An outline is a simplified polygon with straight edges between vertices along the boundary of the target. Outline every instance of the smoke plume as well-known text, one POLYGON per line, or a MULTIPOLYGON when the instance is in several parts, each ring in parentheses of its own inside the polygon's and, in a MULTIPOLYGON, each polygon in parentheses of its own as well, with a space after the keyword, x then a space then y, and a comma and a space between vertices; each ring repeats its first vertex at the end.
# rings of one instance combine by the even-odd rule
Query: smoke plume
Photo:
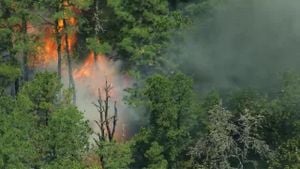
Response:
POLYGON ((179 64, 181 69, 194 77, 202 90, 210 88, 214 88, 223 90, 228 89, 234 89, 242 87, 253 87, 263 89, 268 89, 275 85, 275 80, 280 73, 288 71, 300 71, 300 0, 228 0, 214 7, 211 11, 211 15, 205 19, 195 16, 193 26, 184 32, 184 39, 179 41, 174 41, 174 45, 179 49, 179 54, 171 56, 179 64))

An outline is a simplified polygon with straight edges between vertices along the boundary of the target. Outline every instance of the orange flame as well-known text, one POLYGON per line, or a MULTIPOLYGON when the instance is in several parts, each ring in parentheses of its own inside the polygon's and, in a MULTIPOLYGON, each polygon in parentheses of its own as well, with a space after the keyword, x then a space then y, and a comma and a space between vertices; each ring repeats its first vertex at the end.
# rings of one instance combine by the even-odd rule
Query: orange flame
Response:
MULTIPOLYGON (((94 52, 90 52, 90 53, 84 62, 82 66, 74 71, 74 79, 77 81, 88 81, 93 84, 88 85, 92 89, 90 90, 96 93, 94 94, 98 94, 97 89, 102 86, 106 80, 110 82, 116 81, 117 76, 117 71, 112 62, 111 62, 103 55, 95 55, 94 52)), ((117 96, 117 92, 113 89, 110 94, 111 94, 111 97, 116 99, 120 97, 117 96)))
MULTIPOLYGON (((84 61, 82 65, 74 69, 73 74, 74 79, 76 83, 77 92, 78 96, 84 98, 88 95, 87 98, 97 98, 98 94, 98 88, 102 88, 106 80, 114 84, 110 94, 112 101, 116 101, 120 103, 122 98, 121 94, 124 88, 129 87, 128 81, 129 78, 125 76, 119 76, 116 64, 103 55, 97 55, 96 56, 94 52, 90 52, 84 61), (83 91, 79 91, 82 89, 83 91)), ((46 68, 50 63, 57 62, 58 57, 56 37, 57 33, 63 34, 60 40, 62 57, 66 51, 66 32, 63 32, 67 25, 70 26, 77 26, 77 21, 75 17, 67 18, 65 24, 63 19, 58 19, 58 31, 60 32, 55 32, 55 27, 51 26, 47 26, 43 28, 44 36, 40 39, 44 44, 37 49, 37 56, 34 57, 34 60, 31 60, 33 66, 44 67, 46 68)), ((75 31, 70 31, 72 32, 67 32, 68 38, 68 49, 71 54, 77 42, 77 35, 75 31)), ((120 119, 118 128, 116 132, 116 137, 118 141, 122 136, 122 129, 120 129, 122 121, 122 116, 120 119)), ((84 105, 90 105, 91 102, 96 100, 85 100, 84 105)), ((92 121, 95 119, 87 118, 92 121)), ((96 111, 95 109, 90 111, 96 111)), ((36 30, 33 28, 34 32, 36 30)))
MULTIPOLYGON (((37 48, 37 54, 34 58, 34 60, 31 60, 31 65, 34 66, 46 66, 53 62, 56 62, 57 60, 58 55, 57 50, 56 33, 53 27, 49 26, 47 26, 43 28, 44 30, 44 34, 41 40, 43 45, 37 48)), ((77 37, 75 32, 70 32, 72 33, 68 33, 68 44, 69 48, 68 49, 71 54, 77 41, 77 37)), ((61 50, 62 54, 65 52, 66 48, 66 34, 64 34, 61 39, 60 41, 61 45, 61 50)), ((68 22, 70 25, 75 26, 77 23, 76 19, 73 16, 68 22)), ((58 22, 59 30, 63 31, 64 24, 63 20, 59 20, 58 22)), ((32 28, 33 31, 36 28, 32 28)))

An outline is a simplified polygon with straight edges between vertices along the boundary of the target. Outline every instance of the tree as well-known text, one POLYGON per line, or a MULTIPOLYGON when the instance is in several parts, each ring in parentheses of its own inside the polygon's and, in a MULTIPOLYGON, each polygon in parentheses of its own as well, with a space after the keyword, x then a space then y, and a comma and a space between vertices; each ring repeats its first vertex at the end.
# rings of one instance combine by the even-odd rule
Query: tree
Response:
POLYGON ((13 64, 8 63, 6 62, 2 62, 2 64, 0 59, 0 87, 1 88, 0 90, 2 90, 6 88, 14 82, 20 77, 21 73, 21 71, 19 67, 13 64))
POLYGON ((44 125, 48 125, 50 114, 54 111, 56 106, 57 106, 56 103, 59 102, 58 98, 58 94, 61 89, 62 85, 58 80, 56 75, 53 73, 49 73, 45 72, 47 73, 38 73, 33 80, 24 85, 23 89, 22 87, 20 94, 25 96, 29 98, 34 105, 34 106, 33 110, 35 114, 37 114, 39 118, 40 124, 44 125))
POLYGON ((300 139, 298 138, 292 138, 294 139, 290 139, 284 143, 280 146, 278 148, 276 152, 274 157, 271 159, 269 168, 272 169, 295 169, 300 167, 300 155, 299 151, 300 143, 300 139))
POLYGON ((75 107, 70 104, 70 102, 62 102, 63 99, 70 100, 66 98, 58 97, 62 86, 55 73, 48 73, 46 72, 37 74, 35 78, 31 81, 26 83, 19 94, 19 97, 26 98, 32 106, 30 114, 37 117, 37 121, 34 121, 35 132, 31 139, 35 149, 38 153, 32 165, 35 167, 50 166, 62 163, 66 160, 79 163, 79 164, 88 147, 89 129, 87 123, 84 119, 83 114, 75 107))
POLYGON ((68 159, 63 158, 44 166, 43 169, 82 169, 86 168, 78 161, 75 161, 68 159))
POLYGON ((83 114, 76 109, 75 107, 71 106, 67 106, 56 111, 52 113, 49 122, 48 126, 45 128, 40 128, 44 131, 41 131, 45 138, 43 148, 46 148, 46 151, 44 155, 47 163, 55 161, 59 161, 62 159, 67 159, 72 161, 76 161, 80 162, 81 159, 87 150, 88 146, 89 130, 87 123, 84 119, 83 114))
POLYGON ((92 2, 89 0, 85 1, 71 0, 40 0, 40 10, 44 10, 47 12, 40 15, 39 16, 44 20, 46 24, 50 25, 55 31, 54 36, 56 41, 57 53, 57 71, 58 77, 61 81, 62 67, 62 63, 63 59, 62 55, 64 49, 66 54, 67 60, 69 80, 69 87, 73 92, 73 103, 76 104, 76 93, 75 82, 73 76, 72 60, 71 56, 74 51, 71 45, 70 39, 69 37, 76 34, 78 25, 76 23, 80 21, 80 18, 77 11, 87 9, 92 2))
MULTIPOLYGON (((36 43, 32 40, 36 37, 34 35, 30 35, 27 30, 29 21, 33 20, 34 16, 32 12, 32 8, 34 8, 34 1, 30 0, 17 1, 8 0, 0 2, 0 36, 2 40, 0 50, 0 55, 5 55, 1 57, 1 62, 5 62, 10 64, 0 66, 6 67, 1 70, 9 69, 13 71, 13 66, 18 72, 17 74, 13 74, 14 82, 11 84, 12 88, 12 94, 14 95, 18 92, 21 81, 21 76, 24 81, 28 80, 29 70, 29 66, 28 59, 29 55, 35 51, 35 45, 36 43), (11 65, 11 68, 7 67, 11 65)), ((14 72, 16 73, 16 70, 15 70, 10 73, 10 75, 14 72)))
POLYGON ((102 169, 120 169, 120 168, 124 169, 128 169, 130 168, 129 165, 133 162, 131 148, 130 150, 131 143, 130 141, 122 143, 119 143, 115 141, 109 142, 105 141, 107 142, 101 141, 103 142, 99 142, 101 145, 96 151, 97 154, 102 157, 102 161, 100 161, 102 169))
POLYGON ((257 168, 258 163, 249 156, 253 153, 257 155, 263 159, 269 159, 271 152, 268 146, 259 136, 257 132, 258 128, 260 128, 262 124, 261 123, 263 117, 258 115, 254 116, 247 109, 243 112, 239 114, 238 118, 235 120, 232 112, 225 110, 221 105, 217 105, 213 108, 209 112, 208 132, 206 136, 200 138, 196 146, 192 149, 191 153, 193 157, 195 165, 199 168, 208 168, 212 169, 225 168, 223 169, 232 168, 243 168, 247 166, 253 168, 257 168))
POLYGON ((101 27, 102 31, 99 31, 99 39, 103 39, 101 44, 108 44, 112 50, 109 55, 110 56, 115 59, 122 59, 126 64, 125 69, 131 68, 140 71, 157 66, 163 61, 162 56, 165 48, 169 40, 169 36, 172 29, 176 27, 180 21, 180 16, 169 11, 167 0, 153 0, 139 1, 135 0, 131 1, 111 0, 106 0, 100 8, 102 18, 100 18, 102 22, 101 27))
POLYGON ((299 142, 300 120, 299 111, 300 87, 299 89, 300 78, 298 74, 292 73, 285 73, 283 76, 282 83, 279 89, 278 95, 273 99, 266 114, 267 119, 264 123, 264 128, 263 135, 267 143, 273 148, 275 152, 275 156, 270 161, 270 168, 298 168, 300 163, 299 162, 299 155, 298 150, 300 146, 299 142))
MULTIPOLYGON (((178 168, 183 159, 187 157, 184 152, 190 143, 190 132, 194 123, 192 122, 197 111, 194 111, 193 106, 194 97, 192 93, 192 80, 179 73, 168 76, 156 75, 149 78, 146 82, 145 86, 142 90, 142 94, 140 100, 144 100, 142 104, 146 105, 146 116, 149 120, 144 129, 140 131, 134 139, 136 143, 134 147, 135 162, 134 167, 138 168, 149 167, 150 164, 155 163, 148 160, 154 159, 146 156, 147 152, 152 152, 152 150, 150 151, 152 144, 154 149, 158 149, 160 145, 163 149, 161 155, 167 162, 167 168, 178 168), (141 161, 146 161, 143 163, 138 163, 141 161), (157 142, 159 146, 155 146, 157 142)), ((165 165, 165 161, 161 163, 165 165)))
POLYGON ((110 117, 108 116, 110 115, 109 111, 110 97, 111 99, 110 93, 112 89, 112 85, 110 83, 109 85, 107 79, 105 84, 104 91, 104 98, 102 99, 103 96, 101 94, 101 89, 98 89, 98 97, 97 104, 93 104, 97 107, 99 114, 100 119, 95 121, 98 127, 100 132, 98 134, 97 132, 98 140, 99 141, 105 141, 112 142, 114 138, 114 135, 116 130, 118 117, 118 113, 116 104, 116 100, 114 103, 114 115, 110 117))
POLYGON ((163 155, 163 147, 158 144, 157 142, 153 142, 150 147, 150 149, 146 151, 145 156, 148 159, 149 163, 148 167, 145 168, 149 169, 167 169, 168 163, 164 156, 163 155))
POLYGON ((105 94, 103 96, 100 89, 98 89, 98 97, 97 104, 93 104, 96 106, 99 113, 99 119, 94 121, 96 122, 99 131, 96 132, 97 138, 93 138, 96 144, 96 152, 99 157, 99 161, 101 165, 102 169, 115 169, 122 168, 126 169, 132 161, 130 147, 130 143, 117 143, 114 137, 115 135, 117 125, 118 115, 116 101, 114 103, 114 112, 112 116, 109 110, 109 106, 111 102, 110 100, 111 98, 110 94, 113 86, 106 81, 105 85, 103 89, 105 94))
POLYGON ((15 100, 11 97, 0 94, 0 106, 1 104, 0 113, 0 164, 0 168, 18 168, 22 169, 31 168, 34 160, 37 153, 34 148, 34 146, 31 139, 35 133, 35 129, 34 126, 35 120, 34 116, 30 113, 32 105, 29 100, 21 96, 20 96, 15 100))

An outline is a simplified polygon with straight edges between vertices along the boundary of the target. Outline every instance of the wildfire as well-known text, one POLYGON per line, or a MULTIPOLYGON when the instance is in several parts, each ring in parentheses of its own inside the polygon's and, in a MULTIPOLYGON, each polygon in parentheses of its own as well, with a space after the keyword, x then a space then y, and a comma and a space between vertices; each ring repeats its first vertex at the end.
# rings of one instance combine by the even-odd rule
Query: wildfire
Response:
MULTIPOLYGON (((84 111, 87 119, 92 122, 99 117, 98 116, 95 107, 91 103, 96 101, 98 94, 98 88, 103 88, 106 80, 111 83, 112 89, 110 92, 110 97, 112 102, 117 101, 118 109, 122 112, 126 109, 124 104, 122 104, 122 97, 123 89, 129 87, 128 78, 127 76, 120 75, 118 70, 119 66, 116 62, 109 60, 105 55, 97 55, 91 51, 81 65, 73 65, 74 67, 72 75, 73 75, 75 81, 78 106, 80 110, 84 111)), ((32 66, 46 68, 53 63, 57 64, 58 54, 58 40, 61 45, 61 51, 62 57, 65 57, 67 45, 68 45, 68 52, 72 55, 77 42, 77 35, 75 29, 69 29, 65 32, 66 27, 72 28, 77 25, 77 20, 74 16, 69 18, 59 19, 57 25, 58 29, 51 25, 44 26, 42 29, 43 33, 43 37, 41 38, 42 44, 37 50, 37 55, 30 61, 32 66), (57 39, 59 33, 62 38, 57 39), (68 44, 66 44, 66 36, 67 38, 68 44)), ((124 138, 123 134, 125 133, 124 128, 124 115, 120 115, 117 128, 116 135, 117 140, 124 138)), ((62 74, 62 80, 67 79, 68 72, 63 67, 62 74)), ((94 124, 91 123, 92 128, 97 128, 94 124)), ((66 65, 62 66, 66 68, 66 65)), ((77 13, 76 9, 74 9, 77 13)))
MULTIPOLYGON (((41 40, 42 42, 42 46, 37 47, 37 55, 33 57, 35 59, 31 60, 31 65, 34 66, 46 66, 53 62, 57 62, 57 57, 58 55, 57 50, 56 33, 53 27, 49 26, 47 26, 42 29, 44 29, 43 33, 44 32, 43 36, 41 40)), ((68 33, 68 44, 69 48, 68 49, 70 53, 72 53, 77 41, 77 37, 75 32, 70 32, 72 33, 68 33)), ((66 34, 64 34, 60 40, 61 46, 61 52, 64 53, 66 49, 66 34)), ((76 19, 74 18, 70 20, 70 23, 74 24, 76 23, 76 19)), ((62 24, 61 26, 63 26, 63 24, 62 20, 59 20, 58 24, 62 24)))
MULTIPOLYGON (((110 82, 118 83, 120 77, 118 77, 118 73, 116 67, 113 62, 109 61, 104 55, 95 55, 94 52, 90 52, 90 53, 84 62, 85 63, 73 72, 75 81, 81 84, 86 84, 87 87, 96 94, 98 94, 97 91, 99 87, 103 86, 103 85, 106 80, 110 82)), ((119 89, 118 88, 113 86, 113 89, 110 94, 112 98, 118 99, 119 97, 117 94, 119 89)))

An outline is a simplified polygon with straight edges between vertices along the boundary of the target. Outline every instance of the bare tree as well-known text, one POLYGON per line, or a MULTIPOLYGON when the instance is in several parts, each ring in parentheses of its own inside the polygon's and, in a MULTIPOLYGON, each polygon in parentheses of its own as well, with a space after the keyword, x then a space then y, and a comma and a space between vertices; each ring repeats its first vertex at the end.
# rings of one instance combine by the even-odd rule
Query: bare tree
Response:
MULTIPOLYGON (((116 130, 118 115, 117 104, 115 100, 113 104, 114 106, 114 111, 112 116, 109 112, 111 100, 110 102, 110 98, 111 99, 110 93, 112 89, 112 84, 108 83, 106 79, 105 86, 103 89, 104 93, 104 96, 102 96, 101 90, 99 87, 98 92, 98 98, 97 103, 94 103, 98 111, 99 115, 99 119, 95 121, 99 130, 97 134, 97 138, 93 138, 96 144, 98 149, 102 149, 104 145, 105 142, 109 143, 114 141, 114 137, 116 130)), ((100 153, 99 158, 102 168, 104 168, 104 157, 100 153)))
POLYGON ((102 141, 109 141, 109 142, 113 141, 116 129, 118 117, 118 113, 116 104, 116 100, 114 103, 114 113, 111 117, 109 114, 109 108, 110 100, 111 98, 110 93, 112 89, 112 85, 108 83, 108 82, 106 79, 105 86, 103 89, 104 91, 104 98, 102 98, 101 91, 101 89, 98 89, 98 98, 97 103, 94 103, 94 104, 97 108, 99 115, 99 119, 97 120, 95 120, 95 122, 100 130, 100 133, 97 133, 98 139, 102 141))

